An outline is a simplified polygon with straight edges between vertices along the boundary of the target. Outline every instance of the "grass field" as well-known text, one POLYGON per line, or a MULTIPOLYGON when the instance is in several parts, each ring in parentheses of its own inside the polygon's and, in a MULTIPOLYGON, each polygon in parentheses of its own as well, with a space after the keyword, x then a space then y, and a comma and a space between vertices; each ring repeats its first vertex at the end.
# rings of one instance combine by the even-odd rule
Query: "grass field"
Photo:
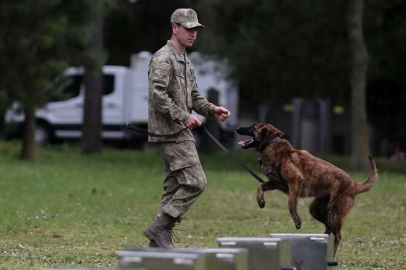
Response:
MULTIPOLYGON (((116 251, 137 246, 146 246, 147 242, 142 233, 145 227, 153 221, 156 211, 162 187, 163 171, 161 159, 153 148, 145 151, 125 150, 106 150, 100 155, 82 156, 76 148, 62 145, 40 150, 37 162, 22 162, 18 160, 19 143, 5 143, 0 141, 0 269, 39 269, 52 266, 111 267, 117 267, 116 251)), ((179 228, 183 230, 177 234, 181 240, 178 247, 217 247, 216 238, 226 236, 264 236, 272 232, 297 232, 288 213, 286 195, 276 191, 266 193, 266 207, 259 210, 255 198, 257 181, 238 167, 223 153, 212 156, 201 154, 201 160, 208 179, 208 186, 204 194, 191 209, 179 228)), ((383 160, 378 160, 379 181, 369 193, 358 195, 353 209, 347 218, 342 233, 343 239, 337 255, 340 265, 337 269, 406 269, 406 172, 384 169, 392 166, 404 171, 406 163, 393 164, 383 160)), ((300 199, 298 212, 302 219, 301 233, 323 233, 324 227, 310 217, 308 209, 311 199, 300 199)), ((235 153, 252 168, 258 169, 257 156, 253 151, 235 153)), ((367 173, 350 173, 358 183, 366 179, 367 173)), ((334 162, 345 168, 346 158, 333 158, 334 162)))

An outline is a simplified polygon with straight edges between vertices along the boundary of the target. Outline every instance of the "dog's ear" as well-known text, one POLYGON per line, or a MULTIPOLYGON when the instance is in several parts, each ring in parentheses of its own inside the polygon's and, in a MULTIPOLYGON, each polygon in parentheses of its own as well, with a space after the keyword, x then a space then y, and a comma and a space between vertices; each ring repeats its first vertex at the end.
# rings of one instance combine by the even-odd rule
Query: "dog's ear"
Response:
POLYGON ((281 138, 284 138, 285 136, 285 134, 281 131, 277 129, 276 128, 276 133, 275 131, 276 136, 275 137, 277 136, 281 138))
POLYGON ((271 125, 267 124, 269 125, 264 125, 261 129, 259 133, 259 136, 260 140, 264 140, 271 139, 277 137, 277 136, 281 138, 285 136, 285 134, 280 130, 271 125))
POLYGON ((259 136, 259 140, 262 141, 267 140, 272 134, 271 135, 271 130, 270 130, 266 128, 262 128, 260 131, 259 136))
POLYGON ((268 140, 271 140, 278 136, 280 137, 284 136, 283 132, 273 126, 269 124, 264 124, 260 126, 256 126, 257 130, 255 138, 256 142, 256 148, 258 152, 268 140))

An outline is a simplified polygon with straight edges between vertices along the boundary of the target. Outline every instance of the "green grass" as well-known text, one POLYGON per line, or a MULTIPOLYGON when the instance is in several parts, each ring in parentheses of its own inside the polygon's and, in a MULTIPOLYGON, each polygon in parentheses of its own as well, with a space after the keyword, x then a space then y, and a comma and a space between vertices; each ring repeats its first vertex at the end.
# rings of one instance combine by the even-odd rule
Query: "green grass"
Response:
MULTIPOLYGON (((108 267, 117 267, 116 251, 137 246, 147 246, 147 241, 141 232, 154 220, 162 188, 163 170, 161 158, 153 149, 142 151, 109 149, 98 155, 82 156, 77 148, 67 147, 63 145, 40 150, 39 157, 36 162, 22 162, 18 160, 19 144, 0 142, 0 269, 38 269, 57 266, 108 267)), ((212 156, 201 154, 202 163, 208 177, 208 186, 204 194, 191 209, 179 228, 185 230, 177 233, 181 240, 178 247, 216 247, 216 238, 226 236, 264 236, 272 232, 297 232, 288 212, 286 195, 276 191, 266 193, 266 207, 259 210, 255 198, 257 181, 238 167, 223 152, 212 156)), ((378 160, 379 179, 377 185, 369 192, 358 196, 353 209, 347 218, 342 233, 343 239, 337 255, 340 265, 337 269, 406 269, 406 174, 400 170, 394 171, 386 160, 378 160)), ((301 233, 322 233, 325 228, 309 216, 308 207, 311 199, 300 199, 298 212, 302 219, 301 233)), ((237 152, 237 155, 252 168, 258 170, 257 157, 253 151, 237 152)), ((357 182, 364 181, 368 173, 350 173, 357 182)), ((346 168, 346 158, 328 157, 346 168)))

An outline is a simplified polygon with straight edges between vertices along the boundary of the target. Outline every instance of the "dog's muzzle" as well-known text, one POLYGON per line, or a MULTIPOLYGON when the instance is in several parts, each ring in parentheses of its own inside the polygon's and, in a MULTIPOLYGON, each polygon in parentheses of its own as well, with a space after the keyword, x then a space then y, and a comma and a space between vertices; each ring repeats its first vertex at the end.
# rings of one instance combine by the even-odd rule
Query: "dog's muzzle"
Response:
MULTIPOLYGON (((236 129, 236 132, 241 135, 249 136, 254 137, 254 126, 250 126, 252 127, 240 127, 236 129)), ((238 144, 244 149, 248 149, 255 146, 255 140, 253 139, 247 139, 249 140, 239 141, 238 144)))

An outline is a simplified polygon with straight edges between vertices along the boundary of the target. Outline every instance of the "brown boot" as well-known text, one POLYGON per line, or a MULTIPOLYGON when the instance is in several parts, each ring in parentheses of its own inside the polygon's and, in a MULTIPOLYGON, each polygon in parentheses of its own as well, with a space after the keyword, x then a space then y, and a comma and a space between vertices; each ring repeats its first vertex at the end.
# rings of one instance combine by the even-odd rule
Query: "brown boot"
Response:
POLYGON ((154 244, 160 248, 174 249, 172 242, 172 230, 176 223, 177 219, 165 214, 163 214, 157 218, 153 225, 150 226, 144 231, 144 235, 150 240, 150 248, 154 244))

